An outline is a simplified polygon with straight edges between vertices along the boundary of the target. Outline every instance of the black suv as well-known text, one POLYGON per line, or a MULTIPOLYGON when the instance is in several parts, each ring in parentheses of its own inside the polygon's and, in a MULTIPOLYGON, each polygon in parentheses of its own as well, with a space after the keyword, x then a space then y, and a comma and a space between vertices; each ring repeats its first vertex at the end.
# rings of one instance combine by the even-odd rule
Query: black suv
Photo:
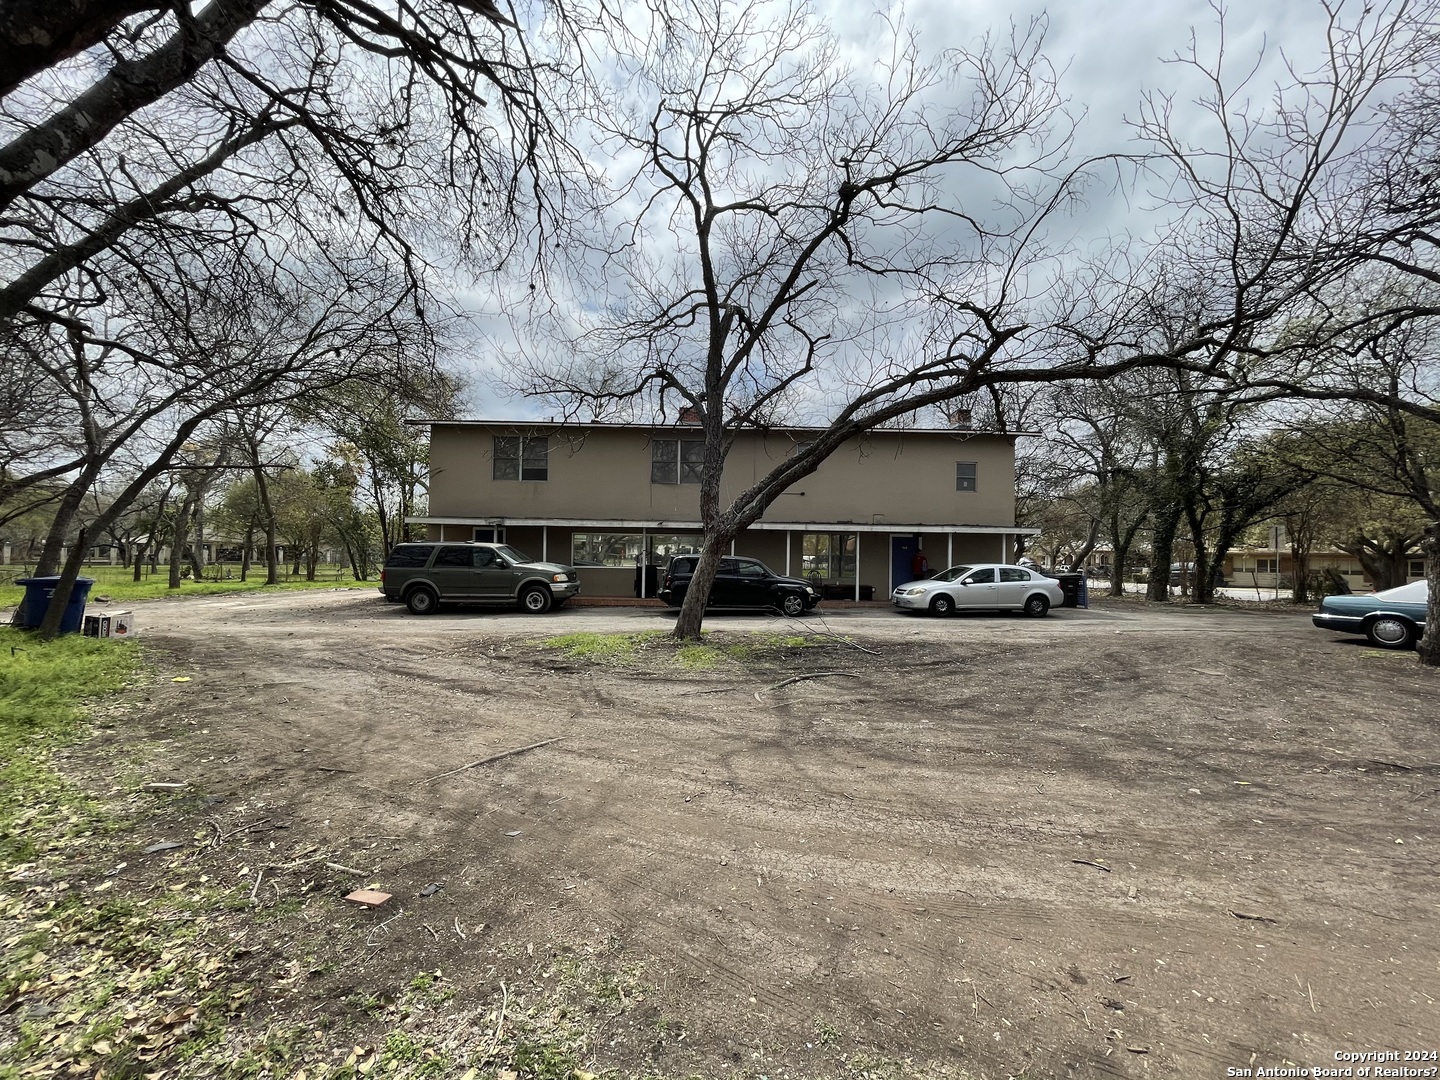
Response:
MULTIPOLYGON (((815 588, 804 580, 777 575, 759 560, 749 558, 723 557, 707 603, 709 607, 759 608, 776 609, 788 616, 798 616, 815 607, 819 598, 815 588)), ((659 598, 671 607, 682 607, 699 555, 688 555, 672 558, 659 592, 659 598)))
POLYGON ((415 615, 432 614, 441 602, 518 604, 525 611, 539 615, 580 593, 580 582, 574 568, 563 564, 531 561, 525 554, 507 545, 473 542, 400 543, 393 548, 381 573, 381 591, 389 601, 404 602, 415 615))

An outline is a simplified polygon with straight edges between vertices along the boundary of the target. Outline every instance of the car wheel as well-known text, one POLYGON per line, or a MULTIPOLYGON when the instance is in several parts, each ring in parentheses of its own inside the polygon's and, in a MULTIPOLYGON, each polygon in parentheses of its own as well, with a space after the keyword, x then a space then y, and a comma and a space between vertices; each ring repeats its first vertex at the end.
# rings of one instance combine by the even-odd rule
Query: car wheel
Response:
POLYGON ((1050 608, 1050 602, 1044 595, 1036 594, 1027 598, 1022 609, 1026 615, 1032 617, 1044 617, 1050 608))
POLYGON ((438 608, 438 597, 434 590, 425 586, 420 586, 413 589, 406 595, 405 602, 408 609, 412 614, 421 616, 433 614, 438 608))
POLYGON ((529 614, 543 614, 550 610, 552 603, 552 596, 549 590, 539 585, 532 585, 522 590, 519 599, 520 607, 529 614))
POLYGON ((795 593, 788 593, 781 598, 780 609, 785 616, 794 618, 803 615, 805 608, 805 601, 803 596, 795 593))
POLYGON ((932 615, 939 617, 946 617, 952 614, 954 609, 954 600, 946 594, 940 593, 929 603, 929 610, 932 615))
POLYGON ((1378 647, 1388 649, 1405 649, 1413 646, 1417 636, 1414 627, 1406 620, 1393 616, 1380 616, 1366 625, 1365 631, 1370 642, 1378 647))

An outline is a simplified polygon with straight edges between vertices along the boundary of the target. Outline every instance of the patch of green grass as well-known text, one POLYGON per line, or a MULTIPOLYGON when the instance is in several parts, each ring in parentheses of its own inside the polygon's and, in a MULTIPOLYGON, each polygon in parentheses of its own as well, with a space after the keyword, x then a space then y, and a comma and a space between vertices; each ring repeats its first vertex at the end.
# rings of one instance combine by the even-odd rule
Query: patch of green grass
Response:
POLYGON ((82 735, 86 701, 115 691, 126 685, 137 672, 140 660, 132 643, 65 635, 47 643, 19 629, 0 628, 0 867, 31 860, 38 854, 36 817, 67 820, 72 827, 94 827, 87 801, 61 780, 49 764, 49 753, 82 735))
MULTIPOLYGON (((94 597, 107 596, 112 605, 136 600, 161 598, 171 596, 197 596, 226 594, 261 590, 328 589, 367 584, 355 581, 349 570, 331 566, 317 568, 317 581, 305 581, 303 574, 292 576, 282 571, 280 583, 266 587, 264 567, 252 568, 247 581, 240 582, 238 568, 231 568, 232 578, 206 578, 200 581, 184 579, 178 589, 168 588, 168 569, 162 568, 154 574, 143 573, 140 582, 133 581, 133 571, 122 567, 103 566, 83 569, 80 576, 95 580, 90 592, 90 606, 95 606, 94 597)), ((13 599, 18 600, 20 591, 16 588, 13 599)), ((369 587, 378 587, 378 583, 371 581, 369 587)))
POLYGON ((658 642, 669 636, 663 631, 647 631, 636 633, 611 633, 577 632, 544 639, 541 644, 561 650, 571 657, 601 663, 624 663, 634 659, 645 645, 658 642))
POLYGON ((561 650, 569 657, 594 663, 621 666, 637 663, 643 655, 647 663, 668 662, 689 670, 709 670, 740 664, 773 662, 785 659, 791 652, 819 644, 819 639, 797 634, 760 633, 737 635, 726 632, 722 635, 704 631, 701 643, 678 642, 666 631, 647 631, 638 633, 612 633, 580 632, 544 639, 538 644, 561 650))
POLYGON ((676 649, 673 657, 676 663, 685 668, 693 670, 711 670, 727 665, 731 659, 726 650, 703 642, 698 644, 685 644, 676 649))
POLYGON ((440 981, 442 975, 438 972, 419 972, 410 980, 409 987, 411 991, 419 992, 427 990, 440 981))
POLYGON ((578 1067, 578 1061, 566 1048, 547 1041, 533 1042, 522 1040, 516 1044, 512 1052, 511 1062, 515 1071, 526 1080, 569 1080, 578 1067))

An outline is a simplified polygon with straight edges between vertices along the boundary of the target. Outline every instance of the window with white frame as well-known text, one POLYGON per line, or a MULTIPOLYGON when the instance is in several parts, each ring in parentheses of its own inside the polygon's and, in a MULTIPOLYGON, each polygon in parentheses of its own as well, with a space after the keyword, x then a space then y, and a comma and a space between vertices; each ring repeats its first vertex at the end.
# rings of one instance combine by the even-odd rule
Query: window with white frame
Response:
POLYGON ((956 462, 956 492, 976 492, 978 476, 977 471, 977 462, 956 462))
POLYGON ((1425 561, 1422 559, 1412 559, 1408 561, 1408 576, 1413 577, 1421 577, 1425 576, 1425 561))
POLYGON ((703 467, 705 446, 704 440, 672 439, 656 439, 651 442, 652 456, 651 484, 700 484, 703 467))
POLYGON ((493 446, 493 479, 498 480, 548 481, 548 437, 495 436, 493 446))

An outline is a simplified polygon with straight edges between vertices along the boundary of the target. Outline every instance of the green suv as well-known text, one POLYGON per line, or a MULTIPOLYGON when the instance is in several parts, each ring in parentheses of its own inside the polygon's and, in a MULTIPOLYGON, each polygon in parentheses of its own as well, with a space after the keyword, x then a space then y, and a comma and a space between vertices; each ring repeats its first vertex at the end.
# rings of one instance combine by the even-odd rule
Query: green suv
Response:
POLYGON ((561 605, 581 591, 576 569, 564 564, 531 561, 525 554, 507 545, 476 542, 423 542, 397 544, 391 551, 381 575, 381 591, 387 600, 404 603, 414 615, 432 614, 441 603, 484 604, 517 604, 526 612, 538 615, 561 605))

